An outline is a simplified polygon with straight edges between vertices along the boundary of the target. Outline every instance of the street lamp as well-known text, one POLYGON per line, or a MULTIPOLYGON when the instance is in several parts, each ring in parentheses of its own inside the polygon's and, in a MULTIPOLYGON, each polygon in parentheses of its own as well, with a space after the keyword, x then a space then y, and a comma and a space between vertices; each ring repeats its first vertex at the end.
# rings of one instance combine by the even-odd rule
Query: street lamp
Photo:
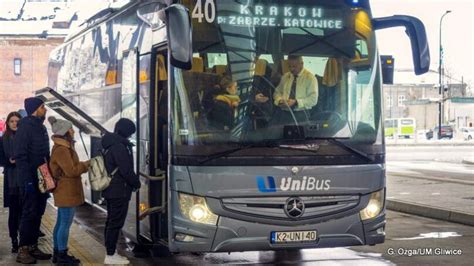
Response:
POLYGON ((442 75, 443 69, 442 71, 443 57, 442 36, 442 23, 443 19, 447 14, 451 13, 451 10, 447 10, 441 17, 439 31, 440 29, 439 37, 440 35, 439 44, 439 93, 440 97, 439 104, 439 121, 438 134, 438 138, 442 137, 441 136, 442 116, 442 102, 444 99, 444 95, 442 85, 442 75))

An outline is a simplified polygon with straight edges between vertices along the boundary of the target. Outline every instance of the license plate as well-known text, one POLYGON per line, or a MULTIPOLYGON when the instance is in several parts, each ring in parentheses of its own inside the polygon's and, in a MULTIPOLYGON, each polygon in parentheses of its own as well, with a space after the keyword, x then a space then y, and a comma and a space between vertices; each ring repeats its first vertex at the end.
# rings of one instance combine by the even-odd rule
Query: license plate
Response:
POLYGON ((317 231, 290 231, 288 232, 272 232, 271 235, 271 242, 274 243, 285 243, 304 242, 309 242, 316 241, 317 237, 317 231))

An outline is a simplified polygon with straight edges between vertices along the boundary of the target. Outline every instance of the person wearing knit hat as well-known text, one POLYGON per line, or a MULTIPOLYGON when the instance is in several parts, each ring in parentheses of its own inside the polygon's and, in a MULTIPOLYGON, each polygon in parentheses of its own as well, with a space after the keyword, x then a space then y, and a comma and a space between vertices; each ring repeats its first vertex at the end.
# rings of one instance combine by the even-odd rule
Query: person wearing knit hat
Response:
POLYGON ((109 173, 115 172, 112 177, 110 184, 101 194, 106 199, 107 207, 107 219, 105 231, 105 237, 106 254, 104 264, 129 264, 129 260, 116 252, 116 247, 119 235, 127 216, 129 202, 131 198, 132 192, 138 190, 141 186, 139 178, 134 169, 133 146, 129 139, 136 131, 136 126, 130 119, 122 118, 115 124, 114 133, 107 133, 103 136, 101 144, 106 151, 104 156, 105 166, 109 173))
POLYGON ((37 97, 31 97, 24 100, 25 109, 27 116, 22 118, 19 122, 17 132, 15 137, 14 154, 13 159, 15 160, 18 173, 18 182, 20 189, 22 214, 20 224, 19 232, 20 236, 19 245, 20 246, 16 261, 23 264, 29 264, 36 263, 36 260, 49 260, 52 255, 41 251, 38 247, 38 238, 40 234, 40 228, 42 217, 46 208, 47 200, 50 193, 40 193, 38 186, 37 168, 50 160, 50 148, 48 132, 44 125, 44 121, 47 111, 44 103, 42 99, 37 97))
POLYGON ((50 123, 54 134, 52 138, 54 145, 52 149, 51 158, 49 165, 53 176, 58 180, 56 188, 53 192, 55 205, 58 209, 57 219, 53 234, 53 263, 71 265, 79 264, 80 260, 68 254, 68 237, 73 220, 76 207, 84 204, 84 196, 81 178, 81 174, 87 172, 89 167, 89 161, 80 161, 78 156, 74 148, 74 130, 70 121, 55 118, 53 115, 47 118, 50 123))
POLYGON ((44 104, 43 100, 37 97, 29 97, 31 98, 26 98, 24 101, 24 105, 26 112, 28 115, 29 116, 33 115, 37 110, 41 112, 36 116, 43 117, 44 117, 46 113, 46 109, 44 108, 44 104), (40 108, 41 106, 41 110, 40 108), (43 113, 44 111, 44 115, 43 113))
POLYGON ((58 119, 57 120, 54 116, 50 116, 49 118, 48 116, 48 120, 51 125, 52 131, 55 136, 65 136, 72 127, 73 126, 71 122, 66 120, 58 119))

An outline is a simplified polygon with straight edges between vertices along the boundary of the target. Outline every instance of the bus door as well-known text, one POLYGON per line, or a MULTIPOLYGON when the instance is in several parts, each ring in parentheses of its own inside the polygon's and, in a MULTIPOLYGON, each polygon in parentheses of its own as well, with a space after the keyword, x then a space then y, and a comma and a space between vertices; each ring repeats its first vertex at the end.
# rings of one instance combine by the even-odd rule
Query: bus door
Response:
MULTIPOLYGON (((77 145, 76 150, 81 158, 89 157, 90 158, 94 157, 101 150, 100 143, 101 136, 107 132, 105 128, 75 105, 63 95, 48 87, 47 87, 40 90, 36 91, 36 96, 42 99, 47 107, 65 119, 72 122, 74 126, 78 129, 79 138, 75 138, 81 140, 82 145, 77 145), (91 138, 83 138, 82 133, 89 135, 91 138)), ((87 173, 82 175, 85 196, 86 200, 92 201, 88 203, 97 203, 100 198, 100 192, 92 191, 87 173)))
POLYGON ((167 152, 167 67, 167 57, 166 50, 158 48, 149 53, 139 55, 138 80, 138 104, 137 108, 138 126, 138 140, 137 144, 138 150, 138 172, 142 183, 142 187, 137 198, 137 226, 139 241, 144 239, 148 242, 158 243, 162 239, 166 239, 167 231, 167 218, 165 214, 166 186, 167 152))

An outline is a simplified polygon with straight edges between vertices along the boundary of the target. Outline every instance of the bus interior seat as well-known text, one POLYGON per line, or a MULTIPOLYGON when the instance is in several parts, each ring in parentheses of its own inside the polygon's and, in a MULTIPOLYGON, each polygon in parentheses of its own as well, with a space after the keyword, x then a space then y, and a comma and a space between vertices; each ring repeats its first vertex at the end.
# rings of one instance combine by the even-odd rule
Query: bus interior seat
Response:
POLYGON ((193 57, 192 62, 192 67, 190 71, 191 72, 204 72, 204 61, 202 57, 193 57))
POLYGON ((284 74, 289 72, 290 71, 289 68, 289 64, 287 59, 283 59, 282 61, 281 59, 281 70, 282 70, 281 74, 284 75, 284 74))
POLYGON ((317 79, 318 83, 318 101, 316 106, 312 110, 312 118, 320 112, 327 111, 333 111, 337 109, 335 105, 338 86, 341 78, 341 73, 339 64, 336 58, 329 58, 326 64, 323 76, 315 75, 317 79))
POLYGON ((227 65, 214 65, 212 68, 212 73, 214 73, 220 75, 225 75, 227 71, 227 65))
POLYGON ((255 64, 255 69, 254 74, 255 76, 264 77, 265 75, 268 63, 265 59, 258 59, 255 64))

